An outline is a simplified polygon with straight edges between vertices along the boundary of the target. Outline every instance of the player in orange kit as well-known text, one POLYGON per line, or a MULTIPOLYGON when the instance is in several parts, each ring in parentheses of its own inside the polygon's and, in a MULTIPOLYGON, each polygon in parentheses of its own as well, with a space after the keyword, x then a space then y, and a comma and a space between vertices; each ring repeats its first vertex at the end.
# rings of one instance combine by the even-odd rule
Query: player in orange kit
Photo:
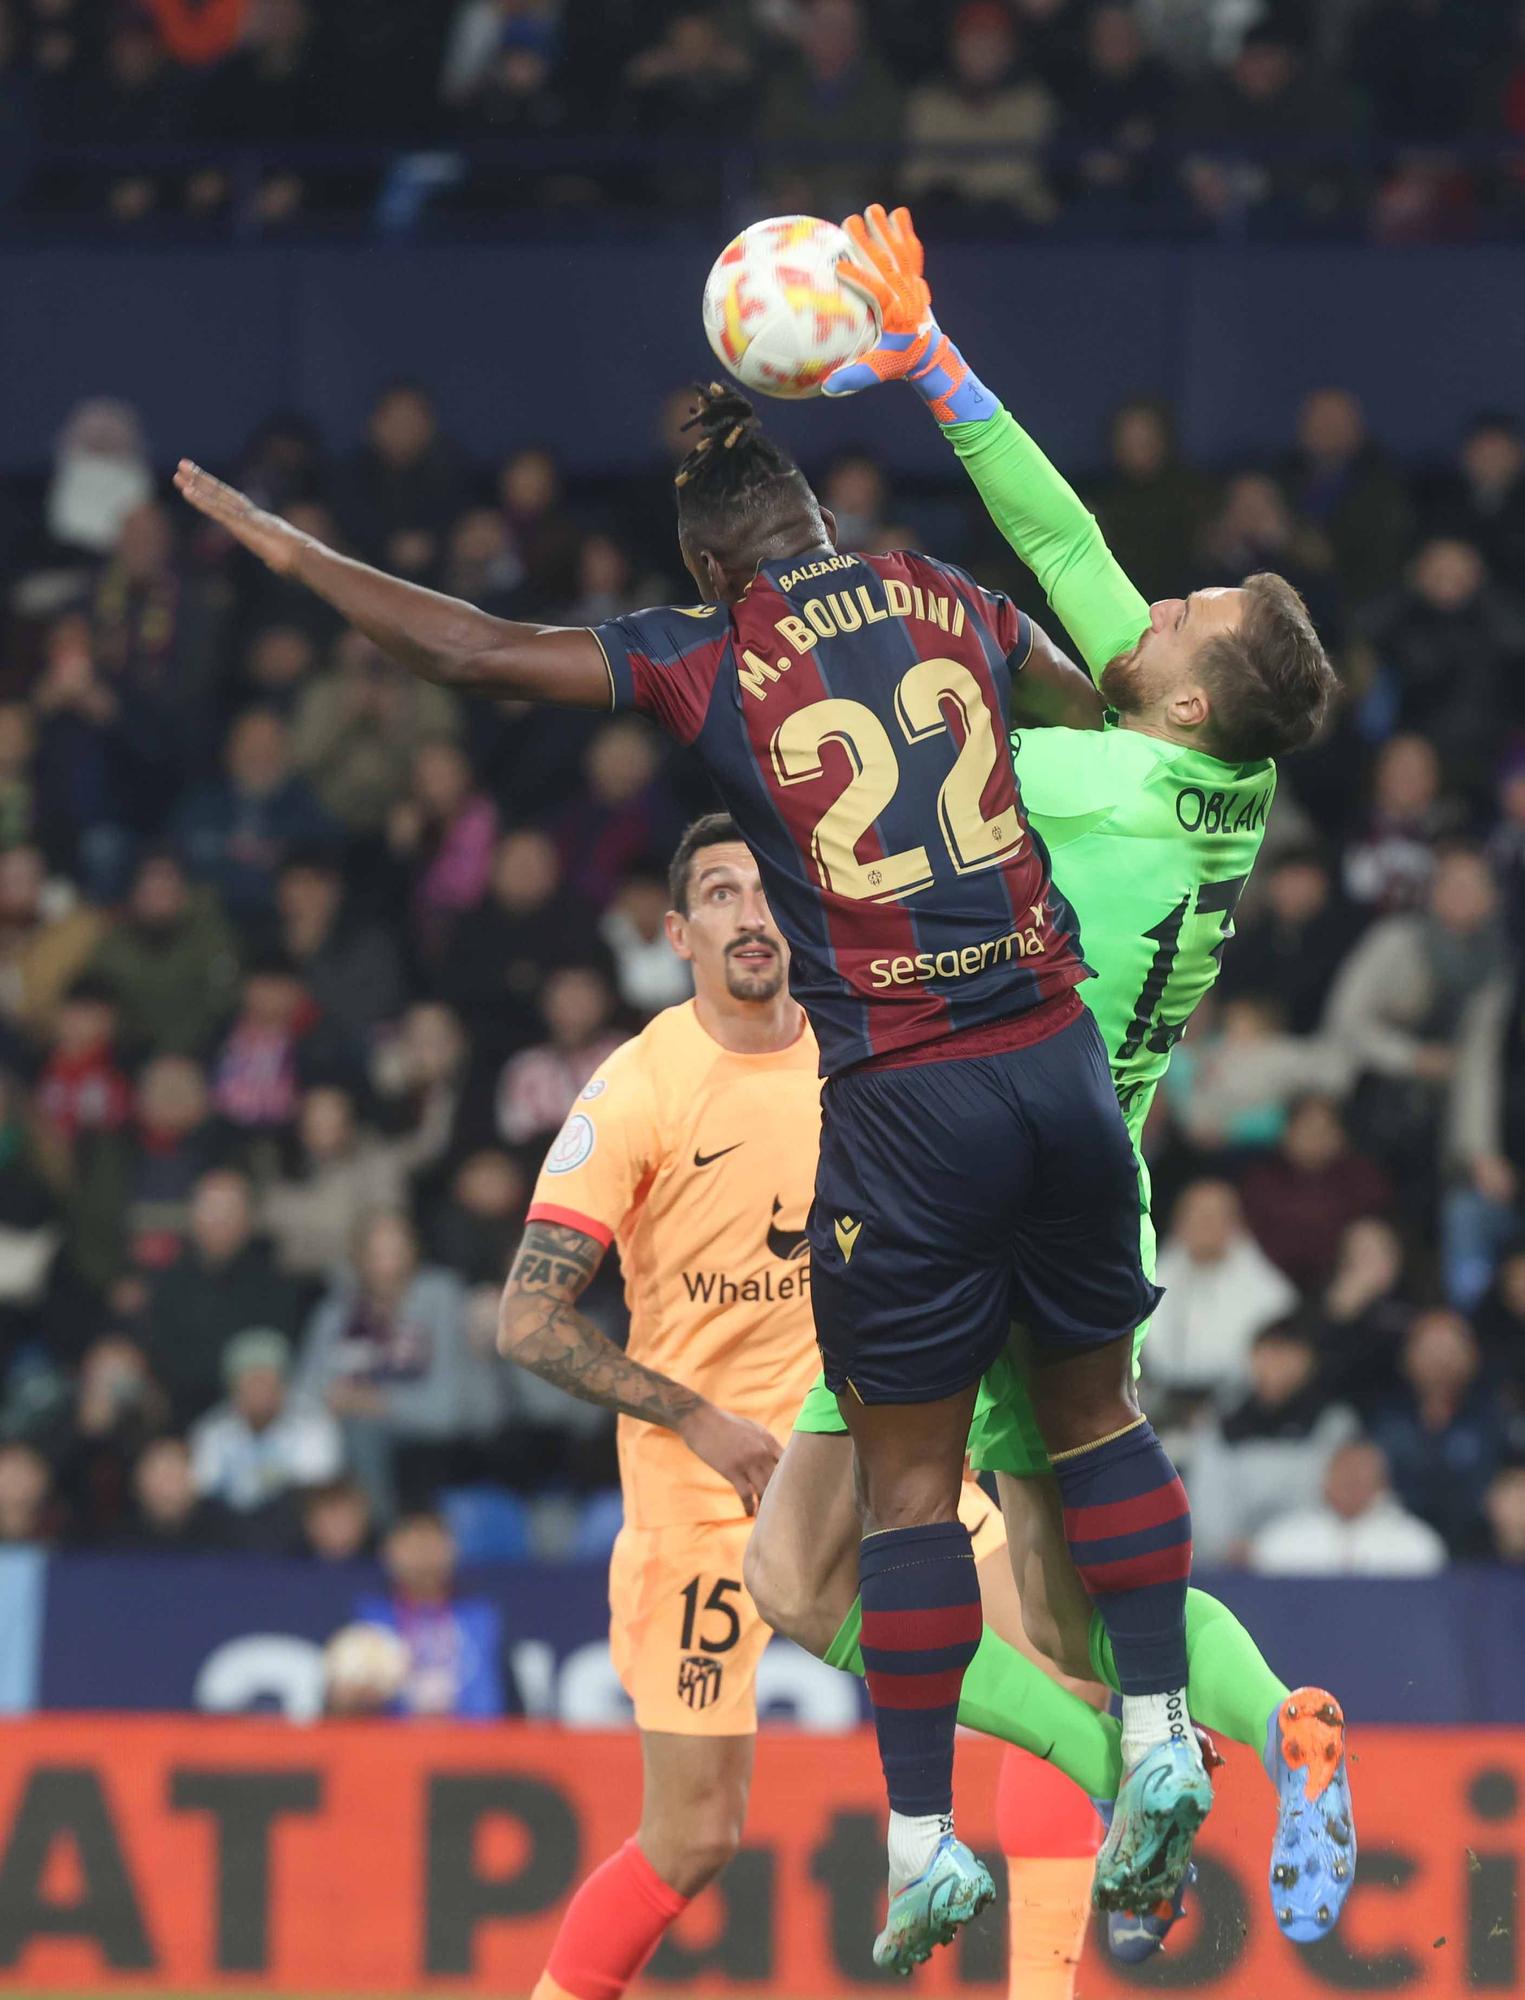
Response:
POLYGON ((499 1345, 512 1360, 577 1396, 617 1411, 625 1521, 610 1564, 611 1652, 634 1707, 643 1750, 644 1784, 639 1832, 585 1881, 569 1905, 535 2000, 616 2000, 690 1900, 727 1864, 740 1839, 754 1760, 756 1667, 770 1634, 740 1580, 754 1511, 817 1366, 805 1224, 814 1185, 820 1121, 817 1043, 787 985, 788 949, 773 923, 752 856, 729 818, 713 814, 688 829, 672 865, 668 938, 694 970, 695 999, 664 1012, 612 1055, 587 1085, 547 1156, 504 1297, 499 1345), (611 1241, 618 1245, 631 1317, 628 1345, 622 1353, 577 1308, 611 1241))

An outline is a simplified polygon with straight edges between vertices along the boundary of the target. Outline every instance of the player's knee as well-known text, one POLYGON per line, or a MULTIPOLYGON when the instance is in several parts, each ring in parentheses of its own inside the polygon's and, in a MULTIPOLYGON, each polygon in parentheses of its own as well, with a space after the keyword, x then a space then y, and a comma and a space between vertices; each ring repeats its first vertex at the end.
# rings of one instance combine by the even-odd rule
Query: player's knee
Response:
POLYGON ((762 1534, 754 1533, 747 1547, 743 1564, 743 1581, 764 1622, 775 1632, 820 1657, 829 1645, 834 1629, 827 1630, 804 1561, 789 1562, 762 1534))
POLYGON ((682 1896, 693 1897, 724 1871, 740 1845, 744 1821, 744 1802, 718 1795, 690 1805, 679 1825, 670 1825, 642 1840, 659 1875, 682 1896))

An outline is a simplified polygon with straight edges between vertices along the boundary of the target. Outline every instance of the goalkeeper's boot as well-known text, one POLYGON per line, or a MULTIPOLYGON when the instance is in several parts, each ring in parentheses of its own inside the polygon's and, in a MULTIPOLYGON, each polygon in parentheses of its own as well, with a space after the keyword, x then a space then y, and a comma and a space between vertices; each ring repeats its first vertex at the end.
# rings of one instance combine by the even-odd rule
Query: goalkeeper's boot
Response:
POLYGON ((1340 1704, 1323 1689, 1303 1687, 1290 1694, 1271 1714, 1263 1763, 1278 1793, 1279 1807, 1270 1868, 1270 1891, 1276 1922, 1284 1935, 1298 1944, 1318 1941, 1334 1928, 1355 1880, 1357 1847, 1346 1759, 1346 1725, 1340 1704))
POLYGON ((875 1941, 872 1955, 876 1965, 905 1977, 937 1947, 951 1942, 961 1928, 994 1900, 995 1889, 989 1872, 972 1851, 950 1832, 943 1835, 925 1871, 890 1897, 887 1923, 875 1941))
POLYGON ((1212 1788, 1198 1742, 1193 1738, 1173 1738, 1154 1747, 1125 1771, 1115 1804, 1112 1823, 1098 1856, 1092 1902, 1103 1911, 1148 1911, 1163 1903, 1173 1904, 1190 1864, 1192 1841, 1212 1806, 1212 1788))

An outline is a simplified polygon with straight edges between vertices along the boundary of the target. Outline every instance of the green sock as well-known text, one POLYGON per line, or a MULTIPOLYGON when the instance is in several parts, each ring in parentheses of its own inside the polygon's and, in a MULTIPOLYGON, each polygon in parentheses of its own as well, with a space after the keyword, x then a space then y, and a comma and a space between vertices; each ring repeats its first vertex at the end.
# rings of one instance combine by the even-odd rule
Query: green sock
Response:
MULTIPOLYGON (((975 1657, 965 1673, 957 1717, 964 1725, 1027 1750, 1052 1763, 1092 1797, 1114 1798, 1121 1779, 1120 1727, 1112 1717, 1097 1712, 1075 1694, 1051 1680, 1040 1668, 986 1626, 975 1657)), ((824 1655, 827 1664, 862 1676, 861 1602, 856 1602, 824 1655)))
MULTIPOLYGON (((1269 1717, 1290 1691, 1271 1670, 1251 1635, 1226 1605, 1206 1593, 1191 1588, 1187 1596, 1188 1704, 1193 1720, 1264 1755, 1269 1717)), ((1093 1614, 1090 1636, 1091 1658, 1097 1677, 1116 1692, 1120 1687, 1110 1642, 1099 1614, 1093 1614)))

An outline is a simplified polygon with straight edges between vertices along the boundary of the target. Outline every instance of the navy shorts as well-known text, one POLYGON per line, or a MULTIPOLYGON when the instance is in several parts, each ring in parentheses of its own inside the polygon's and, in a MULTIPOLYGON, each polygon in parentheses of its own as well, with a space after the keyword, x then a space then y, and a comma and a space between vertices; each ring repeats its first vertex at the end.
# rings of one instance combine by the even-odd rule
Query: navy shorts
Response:
POLYGON ((889 1069, 848 1070, 825 1084, 820 1160, 809 1227, 814 1315, 827 1383, 835 1393, 849 1388, 864 1403, 921 1403, 948 1397, 973 1384, 1004 1350, 1014 1320, 1028 1328, 1037 1354, 1084 1350, 1125 1337, 1150 1316, 1160 1296, 1140 1261, 1140 1190, 1136 1163, 1094 1019, 1086 1012, 1057 1033, 1025 1049, 889 1069))

